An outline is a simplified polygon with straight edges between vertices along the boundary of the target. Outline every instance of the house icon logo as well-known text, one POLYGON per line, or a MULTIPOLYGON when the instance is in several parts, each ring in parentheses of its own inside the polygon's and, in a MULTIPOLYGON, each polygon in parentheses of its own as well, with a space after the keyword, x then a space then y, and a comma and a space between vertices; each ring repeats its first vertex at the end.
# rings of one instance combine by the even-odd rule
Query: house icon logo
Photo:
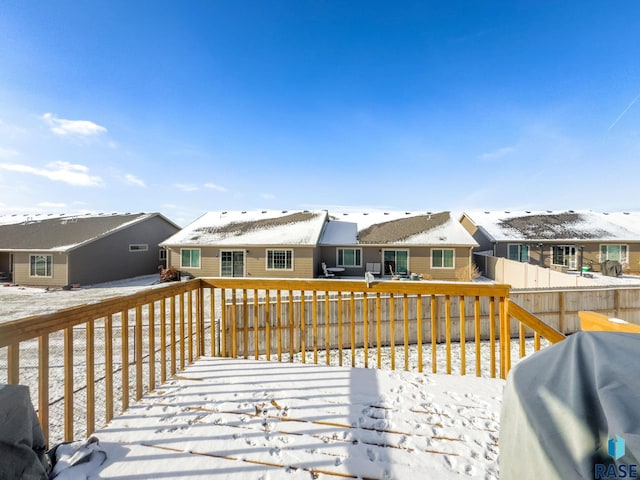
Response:
POLYGON ((608 453, 613 459, 617 460, 622 457, 625 453, 625 442, 623 438, 618 435, 616 435, 608 440, 608 453))

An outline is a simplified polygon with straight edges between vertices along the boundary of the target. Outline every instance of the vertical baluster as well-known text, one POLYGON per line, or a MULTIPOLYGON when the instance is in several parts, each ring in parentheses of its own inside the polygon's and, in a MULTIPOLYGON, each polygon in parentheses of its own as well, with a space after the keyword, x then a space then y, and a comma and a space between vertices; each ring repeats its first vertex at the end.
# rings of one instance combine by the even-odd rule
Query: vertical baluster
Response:
POLYGON ((148 333, 149 349, 149 390, 151 391, 155 390, 156 372, 156 352, 155 335, 156 331, 155 326, 155 309, 156 305, 155 302, 151 302, 148 306, 148 333))
POLYGON ((221 292, 221 316, 220 339, 220 354, 223 358, 228 356, 227 347, 227 312, 226 289, 222 287, 221 292))
POLYGON ((122 373, 121 377, 122 381, 122 411, 126 411, 129 406, 129 343, 128 320, 128 310, 126 309, 121 312, 121 353, 122 373))
POLYGON ((540 350, 540 335, 538 332, 534 332, 534 351, 536 352, 540 350))
POLYGON ((342 358, 343 354, 343 313, 342 292, 337 292, 337 303, 338 325, 338 352, 339 366, 343 366, 343 360, 342 358))
MULTIPOLYGON (((356 302, 354 293, 352 291, 349 300, 349 325, 351 328, 351 366, 356 367, 356 302)), ((369 314, 369 306, 366 294, 363 294, 362 299, 362 323, 364 343, 364 363, 366 368, 369 358, 369 335, 367 321, 367 317, 369 314)))
POLYGON ((422 374, 423 368, 423 312, 422 295, 417 295, 416 303, 417 333, 417 348, 418 368, 418 372, 422 374))
POLYGON ((489 312, 489 336, 490 358, 490 375, 491 379, 496 377, 496 347, 495 343, 496 338, 495 325, 495 297, 490 297, 489 312))
POLYGON ((312 325, 313 347, 313 356, 314 364, 318 364, 318 336, 317 313, 318 309, 317 298, 317 292, 314 290, 312 293, 312 325))
POLYGON ((449 295, 445 295, 445 323, 446 357, 446 368, 447 374, 451 374, 451 301, 449 295))
POLYGON ((461 370, 460 375, 466 375, 466 321, 465 300, 464 296, 460 296, 459 301, 460 336, 460 340, 459 344, 460 350, 461 370))
POLYGON ((166 333, 166 298, 162 298, 160 302, 160 383, 164 383, 166 380, 166 340, 167 342, 166 333))
POLYGON ((236 290, 234 287, 231 291, 231 358, 237 358, 237 303, 236 290))
POLYGON ((177 322, 176 313, 176 296, 172 295, 170 299, 170 352, 171 356, 170 373, 172 377, 176 374, 177 366, 177 343, 176 320, 177 322))
POLYGON ((305 291, 301 289, 300 294, 300 348, 302 359, 302 363, 305 364, 306 362, 306 346, 307 348, 306 339, 306 334, 307 336, 306 327, 306 298, 305 291))
POLYGON ((277 340, 277 356, 278 362, 282 362, 282 321, 281 314, 282 316, 281 305, 281 290, 278 289, 276 295, 276 318, 277 340))
POLYGON ((437 299, 436 295, 431 294, 431 299, 430 305, 431 311, 431 335, 432 373, 437 373, 437 350, 438 328, 438 306, 437 299))
POLYGON ((48 446, 49 432, 49 335, 46 334, 39 337, 38 356, 38 416, 45 440, 48 446))
POLYGON ((85 336, 86 338, 85 363, 86 391, 86 433, 87 437, 95 431, 95 386, 94 337, 94 320, 90 319, 86 324, 85 336))
POLYGON ((209 289, 210 295, 210 325, 211 347, 211 352, 212 358, 219 354, 219 352, 216 345, 217 344, 216 337, 217 339, 216 313, 215 288, 213 287, 209 289))
POLYGON ((142 397, 143 387, 143 382, 142 378, 143 372, 143 363, 142 318, 142 307, 138 304, 135 311, 136 318, 135 319, 135 360, 136 382, 136 394, 135 398, 137 402, 142 397))
POLYGON ((524 358, 526 354, 525 337, 525 326, 521 322, 517 322, 519 323, 519 356, 520 358, 524 358))
POLYGON ((180 355, 180 371, 184 371, 186 363, 186 351, 185 338, 186 334, 185 329, 185 296, 184 292, 179 295, 179 333, 180 355))
POLYGON ((330 311, 329 292, 325 290, 325 340, 326 360, 326 364, 330 366, 330 347, 331 343, 330 330, 330 311))
POLYGON ((393 293, 389 295, 389 326, 390 346, 391 366, 391 370, 395 370, 395 296, 393 293))
POLYGON ((243 303, 242 302, 243 316, 243 347, 242 345, 243 353, 243 358, 247 360, 249 353, 249 328, 248 305, 248 297, 246 289, 242 289, 243 303))
POLYGON ((481 318, 480 297, 476 295, 474 302, 474 319, 475 333, 474 331, 475 339, 475 346, 476 368, 476 376, 479 377, 481 376, 481 318))
POLYGON ((405 292, 403 295, 403 325, 404 347, 404 367, 405 371, 409 371, 409 313, 408 296, 405 292))
POLYGON ((294 358, 294 312, 293 291, 289 290, 288 314, 289 332, 289 362, 293 362, 294 358))
POLYGON ((259 294, 257 289, 253 289, 253 315, 254 337, 254 359, 257 360, 259 356, 259 294))
POLYGON ((72 441, 74 437, 74 403, 73 399, 74 391, 73 365, 74 361, 73 342, 73 327, 67 327, 64 331, 64 442, 72 441))
POLYGON ((110 422, 113 417, 113 315, 108 315, 105 319, 105 403, 105 419, 107 423, 110 422))
POLYGON ((266 355, 267 361, 270 361, 271 357, 271 303, 271 299, 270 290, 265 290, 265 333, 266 341, 265 339, 266 355))
POLYGON ((192 364, 194 359, 193 338, 193 299, 192 290, 189 290, 186 295, 187 309, 187 335, 188 359, 188 363, 192 364))
POLYGON ((381 368, 382 354, 382 342, 381 338, 382 336, 381 313, 381 302, 380 293, 376 293, 376 323, 377 357, 377 368, 379 369, 381 368))
POLYGON ((369 311, 369 305, 367 293, 365 292, 363 295, 363 328, 364 358, 364 367, 368 369, 369 351, 369 325, 368 321, 369 311))
POLYGON ((19 371, 20 363, 19 350, 20 346, 18 342, 18 344, 14 344, 8 345, 7 350, 8 348, 7 354, 8 370, 7 374, 8 380, 8 384, 20 384, 20 378, 19 371))

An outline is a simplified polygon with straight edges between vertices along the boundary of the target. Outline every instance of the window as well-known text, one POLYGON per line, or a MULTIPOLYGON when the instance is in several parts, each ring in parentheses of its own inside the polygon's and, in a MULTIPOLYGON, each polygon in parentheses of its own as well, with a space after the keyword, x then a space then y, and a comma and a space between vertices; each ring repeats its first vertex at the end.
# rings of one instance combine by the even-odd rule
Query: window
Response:
POLYGON ((552 246, 552 265, 560 265, 568 267, 570 269, 576 269, 577 265, 576 246, 571 246, 558 245, 556 246, 552 246))
POLYGON ((266 270, 293 270, 293 250, 267 250, 267 263, 266 270))
POLYGON ((159 261, 166 261, 167 255, 166 256, 167 252, 166 249, 161 247, 159 250, 158 254, 159 256, 159 261))
POLYGON ((130 244, 129 247, 129 252, 133 252, 148 251, 148 244, 130 244))
POLYGON ((453 249, 432 249, 432 256, 431 254, 432 262, 431 268, 454 268, 455 261, 455 254, 453 249))
POLYGON ((53 262, 52 255, 30 255, 30 277, 52 277, 52 266, 53 262))
POLYGON ((245 268, 244 263, 244 251, 238 250, 234 250, 230 251, 221 251, 220 256, 221 260, 220 264, 221 276, 226 277, 243 277, 245 268))
POLYGON ((385 275, 404 274, 408 274, 408 251, 404 250, 383 250, 384 268, 385 275))
POLYGON ((342 267, 361 267, 362 265, 361 258, 362 254, 362 250, 358 248, 337 248, 337 266, 342 267))
POLYGON ((617 261, 621 263, 628 263, 628 250, 627 245, 600 245, 600 261, 603 262, 607 260, 613 260, 617 261))
POLYGON ((200 249, 181 249, 181 265, 180 263, 181 268, 200 268, 200 249))
POLYGON ((508 259, 521 262, 529 262, 529 245, 525 244, 508 244, 508 259))

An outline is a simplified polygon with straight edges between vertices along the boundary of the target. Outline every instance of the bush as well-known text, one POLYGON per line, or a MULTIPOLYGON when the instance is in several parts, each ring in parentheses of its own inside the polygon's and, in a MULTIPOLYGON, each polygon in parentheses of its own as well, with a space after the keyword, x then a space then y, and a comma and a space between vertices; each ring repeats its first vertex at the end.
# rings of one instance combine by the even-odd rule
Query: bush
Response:
POLYGON ((465 267, 457 269, 455 273, 456 275, 456 280, 464 282, 472 281, 477 278, 481 276, 481 272, 476 265, 472 263, 471 267, 465 267))

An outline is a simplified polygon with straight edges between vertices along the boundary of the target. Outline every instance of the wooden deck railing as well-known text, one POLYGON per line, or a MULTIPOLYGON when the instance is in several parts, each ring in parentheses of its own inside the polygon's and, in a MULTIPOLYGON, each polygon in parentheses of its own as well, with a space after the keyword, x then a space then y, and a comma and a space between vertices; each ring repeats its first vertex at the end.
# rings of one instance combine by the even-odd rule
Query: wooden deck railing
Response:
POLYGON ((0 324, 0 382, 28 384, 44 431, 50 443, 88 436, 141 397, 203 355, 268 359, 422 371, 425 366, 433 372, 468 374, 467 362, 476 376, 506 377, 511 366, 512 338, 519 337, 519 357, 540 348, 542 336, 553 343, 562 339, 562 335, 510 301, 508 285, 497 285, 391 281, 366 284, 361 281, 202 278, 157 287, 139 293, 0 324))

